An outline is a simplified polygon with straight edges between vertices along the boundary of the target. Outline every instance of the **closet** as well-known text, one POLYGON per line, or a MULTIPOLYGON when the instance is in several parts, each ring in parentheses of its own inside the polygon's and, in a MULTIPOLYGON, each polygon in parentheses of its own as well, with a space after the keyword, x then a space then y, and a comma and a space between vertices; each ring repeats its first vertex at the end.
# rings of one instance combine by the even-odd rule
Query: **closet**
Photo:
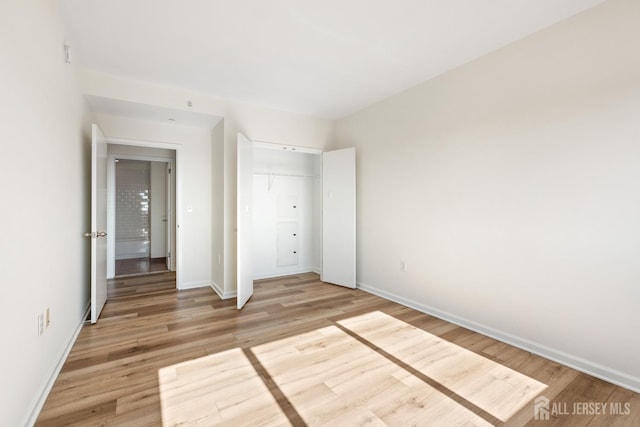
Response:
POLYGON ((259 279, 314 271, 320 274, 321 248, 321 158, 320 154, 288 150, 279 150, 254 146, 253 185, 253 279, 259 279))
POLYGON ((355 148, 324 152, 316 149, 250 141, 240 133, 238 137, 237 202, 237 276, 238 308, 242 308, 253 293, 253 280, 309 272, 319 273, 323 281, 348 287, 355 288, 355 148))

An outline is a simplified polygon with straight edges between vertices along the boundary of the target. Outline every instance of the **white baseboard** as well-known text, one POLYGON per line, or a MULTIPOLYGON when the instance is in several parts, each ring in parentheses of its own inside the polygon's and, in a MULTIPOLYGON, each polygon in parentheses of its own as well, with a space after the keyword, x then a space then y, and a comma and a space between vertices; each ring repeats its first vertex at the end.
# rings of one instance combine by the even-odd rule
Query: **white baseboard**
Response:
POLYGON ((215 281, 211 281, 210 286, 222 300, 230 299, 234 298, 238 295, 235 291, 231 292, 227 292, 225 293, 215 281))
POLYGON ((23 425, 28 426, 32 426, 34 425, 59 374, 86 320, 90 311, 90 303, 89 303, 77 327, 69 341, 58 359, 58 361, 52 371, 47 382, 38 399, 33 406, 26 420, 23 425))
POLYGON ((211 286, 211 281, 206 280, 208 281, 198 281, 192 282, 182 283, 179 289, 182 290, 192 289, 211 286))
POLYGON ((636 392, 640 394, 640 378, 632 376, 623 372, 541 344, 516 336, 498 330, 458 316, 420 304, 405 298, 359 282, 356 287, 364 291, 419 311, 439 318, 514 346, 562 364, 587 374, 636 392))
POLYGON ((308 267, 308 268, 297 269, 277 271, 273 272, 254 275, 253 279, 255 280, 268 279, 278 277, 308 273, 313 272, 317 272, 315 268, 308 267))

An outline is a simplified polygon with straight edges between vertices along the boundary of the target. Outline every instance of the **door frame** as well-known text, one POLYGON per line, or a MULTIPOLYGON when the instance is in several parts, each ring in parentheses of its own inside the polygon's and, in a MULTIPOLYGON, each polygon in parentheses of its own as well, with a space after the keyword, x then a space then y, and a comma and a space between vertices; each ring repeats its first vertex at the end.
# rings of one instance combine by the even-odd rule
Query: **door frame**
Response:
MULTIPOLYGON (((107 227, 108 231, 107 264, 107 278, 111 279, 115 277, 115 263, 116 207, 115 192, 116 194, 116 182, 115 159, 143 161, 163 163, 168 164, 171 169, 174 170, 174 158, 138 155, 116 154, 109 154, 107 167, 108 169, 107 176, 108 182, 107 227)), ((177 246, 175 251, 172 251, 173 242, 170 240, 174 238, 175 230, 172 226, 173 233, 167 236, 167 250, 172 253, 177 251, 177 246)), ((170 270, 174 271, 177 269, 175 263, 172 261, 170 270)), ((173 221, 174 212, 171 212, 171 216, 166 219, 173 221)), ((177 208, 177 199, 176 201, 176 210, 177 208)), ((171 207, 171 199, 169 202, 171 207)))
MULTIPOLYGON (((181 151, 182 144, 114 137, 106 137, 107 144, 112 144, 125 145, 146 148, 154 148, 175 150, 175 161, 169 158, 149 156, 131 155, 109 155, 108 166, 110 172, 108 181, 109 191, 109 198, 114 197, 115 185, 115 162, 113 161, 116 157, 124 159, 154 161, 167 162, 171 164, 172 172, 175 176, 175 212, 171 212, 175 219, 175 227, 173 237, 175 240, 175 253, 171 254, 174 261, 176 276, 176 288, 180 290, 182 281, 182 242, 180 229, 182 206, 181 194, 182 184, 181 151)), ((107 234, 112 236, 114 243, 107 248, 112 252, 113 257, 109 256, 109 261, 113 260, 113 264, 109 263, 107 267, 109 272, 115 272, 115 228, 112 233, 107 234), (113 265, 113 270, 109 269, 113 265)), ((113 222, 108 224, 109 227, 115 227, 115 211, 111 217, 113 222)), ((110 203, 110 206, 115 210, 115 203, 110 203)), ((115 202, 115 199, 109 200, 115 202)))

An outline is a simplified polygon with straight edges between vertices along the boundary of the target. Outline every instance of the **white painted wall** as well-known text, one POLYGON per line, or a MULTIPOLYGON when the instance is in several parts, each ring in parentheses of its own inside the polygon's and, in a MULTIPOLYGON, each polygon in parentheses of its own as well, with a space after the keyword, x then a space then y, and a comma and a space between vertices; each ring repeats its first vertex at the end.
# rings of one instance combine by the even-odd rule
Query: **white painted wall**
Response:
POLYGON ((182 209, 178 213, 182 219, 179 223, 179 237, 180 241, 176 256, 181 260, 177 273, 180 277, 181 287, 186 288, 211 285, 212 258, 211 223, 212 202, 211 149, 212 142, 210 130, 200 128, 183 126, 105 115, 97 115, 97 121, 107 138, 122 138, 146 141, 162 142, 181 145, 177 160, 176 171, 184 164, 183 170, 179 173, 182 178, 182 184, 178 183, 177 197, 182 209))
POLYGON ((25 425, 32 421, 31 414, 37 415, 38 403, 83 318, 89 299, 89 240, 82 236, 89 228, 89 184, 90 122, 85 104, 77 84, 77 75, 73 65, 65 64, 63 57, 64 33, 59 20, 56 3, 45 0, 27 1, 5 1, 0 3, 0 113, 2 120, 0 130, 3 163, 0 174, 0 193, 3 197, 0 212, 0 268, 2 272, 2 286, 0 290, 0 335, 3 341, 0 363, 4 370, 0 388, 0 419, 3 425, 25 425), (48 307, 51 314, 51 324, 42 336, 38 337, 37 316, 48 307))
POLYGON ((321 235, 316 233, 318 228, 314 222, 319 215, 316 211, 321 211, 321 206, 315 198, 314 190, 320 183, 320 155, 261 148, 254 148, 254 156, 253 207, 254 211, 253 232, 253 272, 256 279, 313 271, 318 271, 319 262, 316 257, 319 250, 321 235), (298 261, 296 265, 285 266, 279 265, 277 227, 280 222, 297 223, 297 249, 298 261), (291 211, 296 217, 284 217, 278 208, 279 199, 285 197, 296 197, 296 209, 291 211))
POLYGON ((637 338, 640 292, 640 57, 637 46, 640 35, 640 1, 613 0, 382 102, 336 123, 337 147, 358 146, 358 276, 361 286, 541 353, 635 389, 640 389, 640 342, 637 338), (407 261, 408 272, 401 272, 401 261, 407 261))

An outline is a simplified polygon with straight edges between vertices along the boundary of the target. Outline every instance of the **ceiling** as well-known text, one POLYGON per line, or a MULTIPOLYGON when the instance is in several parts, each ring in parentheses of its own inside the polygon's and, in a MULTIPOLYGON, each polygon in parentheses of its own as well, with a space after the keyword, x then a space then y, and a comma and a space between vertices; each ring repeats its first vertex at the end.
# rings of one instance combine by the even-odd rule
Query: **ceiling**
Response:
POLYGON ((223 117, 200 113, 183 109, 175 109, 114 99, 91 95, 85 95, 88 104, 92 111, 96 113, 132 118, 156 122, 165 122, 169 124, 178 124, 183 126, 198 127, 210 129, 216 126, 223 117))
POLYGON ((58 0, 74 61, 82 68, 174 87, 202 92, 218 97, 332 119, 341 118, 376 102, 461 65, 597 4, 604 0, 109 0, 58 0))

